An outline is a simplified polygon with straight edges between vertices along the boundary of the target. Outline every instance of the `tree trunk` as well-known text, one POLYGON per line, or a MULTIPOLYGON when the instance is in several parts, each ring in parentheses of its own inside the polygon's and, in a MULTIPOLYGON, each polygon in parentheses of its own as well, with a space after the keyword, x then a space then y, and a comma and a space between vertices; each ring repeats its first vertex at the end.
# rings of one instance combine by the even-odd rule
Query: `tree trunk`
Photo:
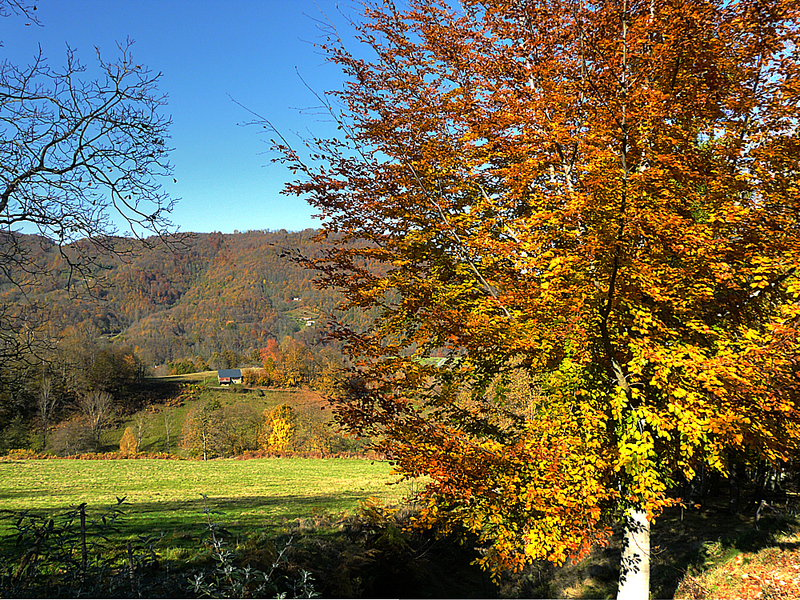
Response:
POLYGON ((164 418, 166 437, 166 452, 169 454, 171 451, 170 428, 171 423, 166 411, 164 413, 164 418))
POLYGON ((736 516, 740 511, 741 485, 745 477, 744 462, 731 460, 730 463, 728 483, 729 483, 729 513, 736 516))
POLYGON ((624 518, 623 543, 623 549, 620 564, 620 571, 617 600, 645 600, 649 599, 650 577, 650 524, 646 511, 639 507, 632 507, 626 510, 624 518))

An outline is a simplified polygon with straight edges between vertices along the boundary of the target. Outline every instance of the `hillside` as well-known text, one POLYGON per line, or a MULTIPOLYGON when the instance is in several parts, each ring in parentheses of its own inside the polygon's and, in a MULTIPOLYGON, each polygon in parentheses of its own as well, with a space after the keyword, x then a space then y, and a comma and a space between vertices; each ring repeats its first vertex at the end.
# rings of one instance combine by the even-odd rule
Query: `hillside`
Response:
MULTIPOLYGON (((63 256, 54 244, 39 237, 20 236, 47 275, 16 286, 0 279, 0 293, 5 304, 20 306, 32 302, 44 307, 51 330, 62 336, 81 331, 83 337, 103 336, 116 344, 133 347, 146 363, 156 365, 184 358, 199 357, 206 360, 232 353, 248 357, 272 339, 281 340, 288 335, 310 346, 319 339, 325 323, 336 308, 339 298, 331 292, 315 289, 312 274, 287 257, 299 252, 311 256, 323 248, 313 240, 316 231, 288 232, 283 230, 222 234, 192 234, 182 243, 171 248, 161 244, 149 245, 127 240, 115 240, 124 256, 102 257, 91 274, 78 276, 69 269, 69 247, 63 256)), ((365 317, 352 313, 342 316, 352 324, 365 317)))

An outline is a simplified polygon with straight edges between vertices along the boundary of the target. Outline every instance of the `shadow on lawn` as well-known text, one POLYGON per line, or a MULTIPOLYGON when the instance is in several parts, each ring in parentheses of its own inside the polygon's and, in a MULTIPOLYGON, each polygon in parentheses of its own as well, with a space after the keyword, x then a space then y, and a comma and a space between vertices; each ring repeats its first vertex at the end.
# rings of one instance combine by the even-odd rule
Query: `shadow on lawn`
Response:
MULTIPOLYGON (((124 548, 126 541, 141 535, 160 537, 161 530, 166 534, 158 544, 158 553, 172 548, 169 557, 183 566, 174 567, 172 573, 187 572, 208 563, 208 516, 218 527, 213 528, 236 554, 237 564, 250 565, 259 570, 269 569, 278 549, 286 547, 289 573, 305 569, 313 574, 315 588, 325 597, 498 597, 499 589, 472 562, 476 556, 471 544, 461 545, 454 538, 431 532, 404 532, 411 509, 401 511, 385 510, 380 503, 370 502, 348 516, 326 511, 325 506, 342 499, 342 494, 308 496, 216 498, 142 502, 119 505, 123 514, 107 544, 109 548, 124 548), (177 548, 186 548, 189 552, 175 553, 177 548)), ((86 508, 87 523, 103 514, 109 508, 99 503, 86 508)), ((13 536, 5 536, 0 554, 13 548, 13 536)), ((75 510, 72 506, 46 511, 54 516, 75 510)), ((352 491, 347 497, 355 502, 364 496, 352 491)), ((87 530, 95 537, 99 533, 93 525, 87 530)), ((31 545, 27 543, 17 554, 31 545)))
MULTIPOLYGON (((17 498, 28 498, 32 495, 30 490, 5 490, 0 493, 0 501, 5 500, 17 498)), ((41 493, 46 493, 45 491, 41 493)))
MULTIPOLYGON (((355 504, 366 496, 360 492, 272 497, 207 497, 211 520, 224 529, 224 538, 234 547, 240 544, 254 557, 275 540, 293 538, 292 562, 315 573, 322 594, 331 597, 402 595, 437 597, 467 596, 498 597, 563 597, 584 598, 613 597, 616 591, 621 537, 617 532, 608 547, 595 549, 586 560, 559 568, 540 563, 526 568, 524 572, 506 579, 498 589, 471 562, 476 556, 472 543, 461 545, 452 538, 420 533, 401 534, 400 522, 388 517, 382 521, 365 521, 363 510, 352 511, 348 519, 329 506, 340 506, 343 498, 355 504)), ((755 508, 742 515, 730 515, 723 501, 705 500, 701 508, 686 510, 671 508, 655 522, 652 532, 651 588, 654 598, 671 598, 690 568, 702 567, 713 544, 754 552, 770 546, 792 546, 776 543, 776 534, 796 528, 794 520, 784 515, 764 517, 755 528, 755 508)), ((160 548, 188 549, 187 558, 201 548, 209 528, 203 497, 126 504, 118 532, 122 539, 164 533, 160 548)), ((109 506, 98 503, 88 507, 89 518, 101 515, 109 506)), ((14 536, 4 536, 0 542, 0 554, 12 548, 14 536)), ((63 506, 46 513, 62 513, 72 507, 63 506)))
MULTIPOLYGON (((290 523, 307 518, 314 514, 336 513, 341 511, 329 510, 329 506, 341 506, 344 502, 356 505, 367 498, 362 492, 339 492, 335 494, 264 496, 214 497, 212 492, 206 495, 212 521, 223 527, 236 539, 262 533, 275 534, 288 527, 290 523)), ((163 532, 167 544, 177 547, 196 547, 198 539, 204 535, 208 528, 204 499, 199 495, 195 498, 176 500, 126 502, 123 506, 123 515, 120 520, 120 532, 123 537, 146 535, 163 532)), ((66 513, 75 506, 67 504, 29 512, 51 516, 66 513)), ((88 503, 87 510, 88 518, 99 518, 108 507, 108 503, 88 503)), ((0 511, 0 517, 6 530, 14 516, 21 511, 0 511)), ((7 544, 0 537, 0 551, 7 544)))

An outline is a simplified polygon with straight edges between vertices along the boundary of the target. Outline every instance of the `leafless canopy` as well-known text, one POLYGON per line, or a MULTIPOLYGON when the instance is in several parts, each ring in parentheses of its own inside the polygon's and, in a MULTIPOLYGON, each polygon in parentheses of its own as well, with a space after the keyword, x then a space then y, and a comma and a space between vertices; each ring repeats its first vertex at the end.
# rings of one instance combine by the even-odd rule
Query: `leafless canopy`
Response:
MULTIPOLYGON (((98 254, 128 252, 132 245, 117 237, 119 226, 137 238, 166 239, 176 242, 169 216, 173 203, 162 189, 162 182, 171 181, 172 170, 168 160, 168 129, 172 119, 162 113, 167 100, 157 87, 160 76, 133 60, 130 40, 120 45, 113 59, 102 56, 98 49, 89 69, 79 61, 69 46, 63 66, 55 67, 48 63, 40 49, 27 65, 16 65, 0 57, 0 288, 10 285, 24 288, 27 281, 39 279, 48 269, 48 253, 60 250, 62 262, 70 267, 70 280, 75 272, 84 275, 95 266, 98 254), (39 242, 20 233, 39 233, 39 242)), ((34 321, 18 302, 0 302, 0 359, 19 359, 33 349, 32 339, 19 339, 34 321)), ((0 17, 6 17, 13 26, 39 25, 34 6, 22 0, 0 0, 0 17)))
POLYGON ((88 80, 83 78, 86 71, 68 47, 66 65, 62 70, 51 69, 40 52, 29 65, 21 68, 6 61, 0 62, 0 231, 4 238, 2 248, 4 261, 26 266, 13 241, 13 232, 22 228, 32 229, 61 246, 83 239, 92 241, 81 258, 88 258, 99 243, 106 250, 110 237, 117 233, 110 215, 119 214, 135 236, 163 235, 171 225, 167 217, 173 205, 161 188, 159 178, 170 175, 167 140, 170 119, 159 113, 166 100, 157 90, 158 75, 136 63, 130 54, 131 41, 119 46, 120 53, 116 60, 107 62, 96 52, 101 77, 88 80))

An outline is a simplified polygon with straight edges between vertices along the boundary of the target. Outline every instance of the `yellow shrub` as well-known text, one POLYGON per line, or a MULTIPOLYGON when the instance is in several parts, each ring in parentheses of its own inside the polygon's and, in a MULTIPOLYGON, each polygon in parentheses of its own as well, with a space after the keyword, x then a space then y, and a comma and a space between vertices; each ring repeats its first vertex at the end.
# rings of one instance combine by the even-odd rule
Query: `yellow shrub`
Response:
POLYGON ((120 442, 120 452, 122 455, 127 457, 135 455, 138 451, 137 443, 133 432, 131 428, 127 427, 125 430, 120 442))

